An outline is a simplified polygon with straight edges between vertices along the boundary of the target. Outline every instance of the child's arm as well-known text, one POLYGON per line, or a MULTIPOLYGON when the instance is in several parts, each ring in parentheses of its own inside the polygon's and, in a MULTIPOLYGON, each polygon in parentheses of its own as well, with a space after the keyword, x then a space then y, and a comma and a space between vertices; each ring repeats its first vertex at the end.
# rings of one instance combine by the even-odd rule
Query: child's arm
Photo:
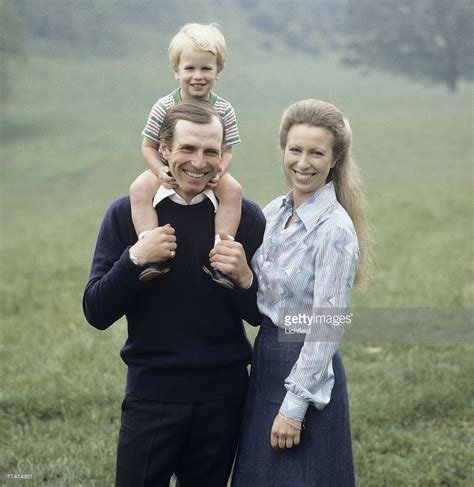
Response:
POLYGON ((159 144, 152 140, 144 136, 141 147, 142 155, 146 164, 159 180, 161 184, 167 185, 169 187, 174 188, 177 186, 176 181, 171 175, 169 171, 169 167, 162 162, 159 150, 159 144))

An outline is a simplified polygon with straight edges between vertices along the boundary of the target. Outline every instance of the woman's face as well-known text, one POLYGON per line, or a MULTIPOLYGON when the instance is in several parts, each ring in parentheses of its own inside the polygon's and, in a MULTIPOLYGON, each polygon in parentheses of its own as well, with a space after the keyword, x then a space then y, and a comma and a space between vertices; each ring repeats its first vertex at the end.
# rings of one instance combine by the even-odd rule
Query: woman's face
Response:
POLYGON ((324 128, 301 124, 291 126, 288 134, 287 143, 284 153, 284 170, 287 177, 291 184, 295 201, 304 201, 310 197, 319 189, 325 185, 330 169, 334 166, 332 146, 334 137, 332 133, 324 128))

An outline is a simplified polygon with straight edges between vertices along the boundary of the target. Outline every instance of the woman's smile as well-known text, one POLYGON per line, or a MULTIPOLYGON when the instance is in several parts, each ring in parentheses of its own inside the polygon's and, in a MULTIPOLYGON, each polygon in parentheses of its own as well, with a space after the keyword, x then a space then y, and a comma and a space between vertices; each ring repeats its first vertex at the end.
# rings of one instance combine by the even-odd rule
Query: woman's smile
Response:
POLYGON ((310 180, 312 176, 316 175, 318 173, 314 172, 310 173, 306 172, 300 172, 296 170, 292 169, 295 174, 296 179, 302 182, 306 182, 310 180))

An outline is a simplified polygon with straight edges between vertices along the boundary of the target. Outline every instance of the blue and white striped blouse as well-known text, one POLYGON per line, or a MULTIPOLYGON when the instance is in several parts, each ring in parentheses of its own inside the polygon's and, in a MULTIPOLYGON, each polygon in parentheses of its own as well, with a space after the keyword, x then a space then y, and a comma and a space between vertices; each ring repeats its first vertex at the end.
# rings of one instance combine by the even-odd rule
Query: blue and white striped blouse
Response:
MULTIPOLYGON (((349 216, 337 200, 333 182, 329 182, 296 210, 296 220, 285 230, 285 225, 292 213, 293 198, 291 192, 272 201, 263 211, 267 220, 263 243, 252 259, 252 266, 257 276, 259 289, 257 300, 260 312, 270 318, 274 324, 281 328, 285 328, 282 310, 291 310, 292 314, 323 308, 331 308, 343 311, 349 307, 353 281, 358 267, 359 249, 355 229, 349 216)), ((332 359, 338 348, 338 340, 316 341, 306 336, 299 357, 285 381, 287 393, 280 409, 281 414, 293 419, 302 420, 310 403, 321 410, 329 403, 334 382, 332 359)))

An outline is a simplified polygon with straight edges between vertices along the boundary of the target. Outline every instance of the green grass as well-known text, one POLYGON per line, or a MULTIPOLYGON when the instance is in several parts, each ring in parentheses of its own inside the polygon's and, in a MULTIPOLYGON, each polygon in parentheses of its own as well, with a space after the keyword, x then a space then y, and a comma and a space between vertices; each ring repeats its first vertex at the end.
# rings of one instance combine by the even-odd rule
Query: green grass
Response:
MULTIPOLYGON (((132 180, 144 167, 139 154, 140 132, 151 104, 175 85, 165 60, 142 54, 108 60, 70 55, 32 54, 16 78, 16 98, 6 103, 2 117, 2 184, 1 209, 2 321, 0 347, 2 365, 0 473, 32 473, 35 480, 28 485, 112 485, 116 443, 125 372, 118 353, 126 332, 123 320, 102 334, 87 325, 82 315, 81 299, 101 218, 111 200, 126 193, 132 180)), ((246 195, 263 205, 285 190, 276 136, 281 111, 291 102, 308 96, 330 100, 339 105, 350 119, 355 138, 355 153, 366 182, 377 242, 378 277, 366 294, 354 294, 354 307, 448 307, 473 305, 472 86, 464 84, 456 95, 380 74, 365 79, 340 67, 333 59, 314 60, 278 49, 267 54, 245 41, 228 65, 217 92, 232 101, 238 113, 243 143, 236 149, 233 172, 243 185, 246 195)), ((349 380, 356 469, 360 486, 463 486, 472 485, 469 444, 472 433, 472 343, 348 343, 341 345, 349 380)))

